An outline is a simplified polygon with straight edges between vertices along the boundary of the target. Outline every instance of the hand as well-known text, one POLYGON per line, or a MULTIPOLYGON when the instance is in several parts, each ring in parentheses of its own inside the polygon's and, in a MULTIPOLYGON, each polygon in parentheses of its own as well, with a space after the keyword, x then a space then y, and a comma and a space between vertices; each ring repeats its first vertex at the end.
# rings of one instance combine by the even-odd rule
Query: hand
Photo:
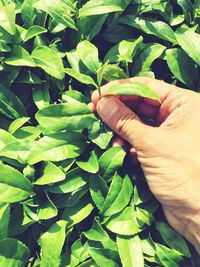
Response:
POLYGON ((151 100, 134 96, 106 96, 99 100, 99 96, 97 91, 93 92, 92 100, 94 108, 105 123, 132 146, 136 153, 145 175, 149 186, 152 192, 162 205, 164 213, 168 221, 174 229, 190 241, 200 254, 200 118, 200 94, 174 86, 154 79, 141 77, 132 78, 132 79, 116 81, 106 85, 102 89, 102 96, 113 83, 120 83, 132 81, 144 83, 156 91, 160 95, 161 103, 151 100), (147 119, 154 118, 156 123, 156 127, 145 124, 140 117, 147 119))

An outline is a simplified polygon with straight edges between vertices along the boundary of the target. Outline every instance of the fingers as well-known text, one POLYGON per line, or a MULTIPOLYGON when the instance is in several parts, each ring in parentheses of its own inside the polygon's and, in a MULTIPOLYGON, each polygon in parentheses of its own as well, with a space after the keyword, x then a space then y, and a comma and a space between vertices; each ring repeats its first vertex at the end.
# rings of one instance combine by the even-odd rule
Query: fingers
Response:
MULTIPOLYGON (((157 92, 157 93, 160 97, 161 103, 165 100, 170 92, 177 91, 181 92, 176 86, 169 84, 166 83, 162 81, 147 77, 134 77, 134 78, 119 80, 114 81, 107 84, 101 88, 102 96, 106 96, 105 95, 108 90, 112 85, 117 84, 131 82, 138 82, 143 83, 157 92)), ((118 98, 122 101, 130 100, 135 101, 139 100, 141 98, 137 96, 123 96, 119 97, 118 95, 118 98)), ((144 97, 144 102, 152 106, 159 106, 160 104, 156 101, 145 98, 144 97)), ((99 99, 99 95, 98 91, 94 91, 92 95, 92 101, 95 105, 97 103, 99 99)))
POLYGON ((99 100, 96 107, 97 111, 99 115, 106 124, 116 133, 131 144, 133 147, 135 143, 140 142, 140 141, 151 128, 151 127, 146 125, 141 122, 138 116, 127 107, 117 98, 113 96, 108 96, 99 100))

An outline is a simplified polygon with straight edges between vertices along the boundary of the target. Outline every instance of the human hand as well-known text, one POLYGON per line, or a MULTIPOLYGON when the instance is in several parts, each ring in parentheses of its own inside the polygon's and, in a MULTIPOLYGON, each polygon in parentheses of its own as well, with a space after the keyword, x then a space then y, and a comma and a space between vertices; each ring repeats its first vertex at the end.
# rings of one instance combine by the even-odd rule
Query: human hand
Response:
POLYGON ((199 118, 200 114, 200 95, 194 92, 171 85, 158 80, 141 77, 138 77, 125 80, 116 81, 108 84, 102 88, 102 96, 113 83, 134 82, 134 81, 144 83, 156 91, 160 97, 161 103, 151 100, 134 96, 107 96, 100 99, 97 91, 94 92, 92 97, 93 107, 105 123, 132 146, 136 153, 145 175, 149 186, 152 192, 162 205, 165 216, 173 228, 192 243, 200 254, 200 122, 199 118), (149 126, 142 121, 141 118, 155 118, 155 126, 149 126))

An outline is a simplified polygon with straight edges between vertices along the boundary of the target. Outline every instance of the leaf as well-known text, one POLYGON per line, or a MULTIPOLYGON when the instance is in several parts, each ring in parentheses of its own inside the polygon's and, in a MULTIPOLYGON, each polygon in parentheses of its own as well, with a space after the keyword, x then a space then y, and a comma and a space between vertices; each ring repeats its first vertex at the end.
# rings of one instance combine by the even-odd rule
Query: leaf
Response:
POLYGON ((10 218, 10 205, 8 204, 0 204, 0 240, 2 240, 8 238, 8 230, 10 218))
POLYGON ((62 216, 63 220, 65 220, 67 221, 67 225, 70 226, 77 224, 82 221, 86 218, 87 218, 94 208, 92 204, 88 198, 82 198, 81 201, 74 206, 72 207, 67 207, 64 211, 62 216))
POLYGON ((49 186, 47 191, 58 194, 69 193, 74 192, 74 191, 79 189, 84 186, 87 182, 86 177, 87 177, 87 173, 84 173, 80 168, 76 168, 74 169, 69 171, 66 175, 65 180, 60 183, 53 186, 49 186))
POLYGON ((56 207, 52 201, 49 197, 47 193, 44 194, 46 195, 45 199, 42 200, 42 204, 41 202, 38 209, 38 214, 37 214, 39 219, 42 220, 47 220, 55 217, 56 215, 57 217, 58 211, 56 207))
POLYGON ((14 35, 16 30, 15 25, 15 16, 16 18, 15 11, 15 3, 8 3, 4 5, 3 3, 0 3, 0 27, 1 27, 6 30, 9 34, 14 35))
POLYGON ((132 62, 137 50, 139 45, 141 45, 142 41, 143 41, 143 37, 141 35, 139 38, 133 41, 124 40, 120 42, 118 49, 119 53, 119 61, 124 61, 130 63, 132 62))
POLYGON ((39 110, 40 109, 41 109, 45 107, 49 106, 50 98, 49 90, 49 86, 46 82, 45 84, 37 85, 34 86, 33 91, 33 99, 35 103, 39 110))
POLYGON ((58 104, 50 105, 38 111, 36 115, 36 119, 42 127, 42 128, 53 131, 70 130, 78 130, 86 128, 93 122, 94 122, 95 118, 93 113, 86 104, 82 103, 67 103, 63 104, 58 104))
POLYGON ((32 56, 35 61, 36 65, 45 71, 45 72, 54 77, 57 79, 62 80, 64 77, 64 69, 62 61, 58 54, 53 50, 46 46, 42 46, 34 49, 32 53, 32 56))
POLYGON ((81 83, 85 84, 92 85, 97 88, 97 86, 95 82, 90 76, 83 74, 80 73, 75 71, 76 70, 68 69, 70 68, 65 68, 64 70, 66 74, 74 78, 80 82, 81 83))
POLYGON ((127 267, 144 267, 144 260, 142 247, 142 243, 138 235, 137 235, 133 237, 123 237, 118 235, 117 238, 117 244, 121 260, 122 264, 122 266, 127 267))
POLYGON ((107 95, 111 94, 122 95, 136 95, 141 97, 145 97, 151 99, 159 101, 160 99, 158 95, 154 90, 142 83, 136 82, 131 82, 127 83, 119 84, 111 86, 107 92, 106 93, 107 95))
POLYGON ((105 216, 110 216, 119 212, 125 208, 128 204, 131 198, 131 196, 133 192, 133 188, 132 183, 130 179, 127 174, 124 178, 121 177, 117 174, 116 173, 111 183, 109 190, 102 208, 101 213, 105 216))
POLYGON ((181 49, 173 48, 175 49, 170 49, 166 50, 166 57, 167 63, 171 71, 179 81, 183 82, 185 84, 190 88, 195 89, 198 79, 198 74, 197 69, 194 63, 190 57, 181 49))
POLYGON ((109 237, 107 233, 102 227, 97 219, 95 218, 93 223, 92 228, 91 228, 86 232, 84 232, 84 234, 86 237, 86 238, 90 240, 103 242, 107 241, 109 238, 109 237))
POLYGON ((151 34, 156 36, 161 39, 174 43, 176 42, 176 38, 175 34, 172 29, 169 25, 161 21, 152 19, 150 18, 145 18, 135 17, 131 15, 126 15, 119 19, 119 23, 125 24, 139 29, 146 33, 147 34, 151 34))
POLYGON ((22 117, 24 118, 19 118, 12 122, 9 127, 8 130, 10 134, 14 134, 16 131, 17 130, 22 126, 28 121, 29 121, 30 118, 28 117, 22 117))
POLYGON ((116 64, 109 64, 109 66, 108 64, 104 70, 103 77, 104 81, 105 80, 109 82, 110 82, 117 79, 124 79, 128 78, 127 74, 116 64))
POLYGON ((119 146, 120 147, 113 147, 109 149, 105 152, 102 155, 99 160, 99 165, 100 171, 99 169, 100 174, 105 180, 109 180, 120 167, 122 166, 124 158, 126 154, 123 148, 119 146))
POLYGON ((100 64, 98 56, 98 50, 93 44, 86 40, 81 42, 80 42, 77 47, 77 49, 78 55, 81 60, 84 64, 92 73, 96 73, 100 66, 100 64))
POLYGON ((23 139, 33 141, 41 134, 41 130, 39 128, 31 126, 27 126, 23 127, 17 130, 14 134, 14 136, 18 139, 23 139))
POLYGON ((28 248, 21 242, 13 238, 6 238, 8 239, 1 240, 0 243, 0 262, 1 266, 20 267, 22 267, 26 265, 28 261, 30 256, 30 252, 28 248))
POLYGON ((89 188, 92 199, 99 210, 101 210, 103 206, 106 196, 108 192, 108 188, 105 182, 99 175, 95 174, 91 174, 89 178, 89 188))
POLYGON ((34 67, 36 66, 34 61, 30 54, 22 47, 16 45, 12 47, 11 53, 9 58, 5 60, 5 63, 9 65, 16 66, 21 66, 34 67))
POLYGON ((199 51, 200 43, 200 38, 199 34, 190 29, 189 30, 181 28, 179 28, 176 32, 176 37, 178 42, 181 47, 196 63, 196 64, 200 66, 200 49, 199 51))
POLYGON ((160 233, 165 242, 168 246, 182 254, 182 255, 187 257, 191 257, 190 251, 189 250, 187 244, 183 238, 179 235, 165 223, 163 222, 156 222, 156 228, 160 233))
POLYGON ((24 38, 24 42, 26 42, 34 37, 39 35, 43 33, 46 33, 47 31, 45 28, 38 25, 34 25, 30 27, 27 31, 24 38))
POLYGON ((174 267, 178 267, 181 266, 177 263, 182 260, 182 258, 181 254, 180 254, 174 250, 172 250, 158 243, 155 243, 156 249, 156 254, 159 259, 161 263, 164 267, 172 266, 174 267))
POLYGON ((98 172, 99 168, 99 165, 97 156, 95 152, 96 151, 92 151, 86 159, 85 158, 83 159, 77 160, 76 163, 80 168, 90 173, 94 173, 98 172))
POLYGON ((13 119, 22 117, 26 116, 26 112, 25 108, 22 103, 18 98, 18 97, 14 95, 11 91, 6 89, 3 85, 0 84, 0 112, 7 116, 8 117, 13 119))
POLYGON ((0 185, 1 183, 0 190, 0 203, 12 203, 24 200, 25 199, 32 193, 32 186, 28 179, 17 170, 9 166, 2 163, 0 165, 0 185))
POLYGON ((119 0, 100 0, 97 2, 94 0, 89 0, 79 11, 79 17, 86 17, 96 15, 111 13, 112 12, 123 11, 124 5, 123 6, 123 1, 119 0))
POLYGON ((134 212, 133 207, 128 207, 119 213, 114 215, 111 217, 105 222, 105 226, 112 232, 121 235, 125 235, 129 236, 134 235, 140 232, 141 231, 139 227, 138 229, 134 212))
POLYGON ((55 162, 60 161, 66 159, 75 158, 80 155, 85 148, 85 141, 83 137, 80 133, 76 132, 65 132, 61 133, 58 133, 49 135, 44 137, 39 140, 35 146, 31 149, 29 158, 28 162, 32 165, 36 163, 44 160, 45 161, 51 161, 55 162))
POLYGON ((41 248, 41 258, 40 265, 41 267, 52 266, 58 266, 60 263, 61 259, 60 257, 63 245, 64 245, 65 240, 65 236, 66 222, 62 220, 60 220, 53 224, 48 230, 48 231, 42 234, 39 239, 38 242, 41 248))
POLYGON ((71 17, 71 12, 74 12, 74 9, 72 1, 68 0, 67 1, 57 0, 56 1, 50 0, 47 2, 44 0, 38 0, 34 5, 35 8, 45 11, 47 13, 56 20, 57 23, 60 23, 67 27, 69 27, 76 30, 75 23, 71 17))
POLYGON ((0 149, 11 143, 16 141, 15 137, 13 136, 8 132, 2 129, 0 129, 0 149))
POLYGON ((65 174, 61 169, 51 162, 49 161, 46 162, 45 161, 42 170, 42 174, 34 183, 34 184, 39 185, 44 185, 59 182, 65 179, 65 174))
POLYGON ((24 0, 22 4, 21 11, 21 15, 24 23, 27 28, 33 25, 34 20, 36 16, 36 11, 34 7, 33 6, 33 2, 34 4, 35 0, 24 0))

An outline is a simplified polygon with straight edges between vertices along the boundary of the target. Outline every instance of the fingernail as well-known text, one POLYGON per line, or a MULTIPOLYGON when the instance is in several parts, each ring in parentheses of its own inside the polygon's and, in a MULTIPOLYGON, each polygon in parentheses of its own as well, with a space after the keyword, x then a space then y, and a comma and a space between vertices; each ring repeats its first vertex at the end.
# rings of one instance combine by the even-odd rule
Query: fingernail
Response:
POLYGON ((117 99, 116 99, 113 97, 104 97, 98 102, 97 107, 97 111, 102 118, 103 119, 108 120, 116 114, 118 114, 117 113, 119 109, 119 105, 117 99))

